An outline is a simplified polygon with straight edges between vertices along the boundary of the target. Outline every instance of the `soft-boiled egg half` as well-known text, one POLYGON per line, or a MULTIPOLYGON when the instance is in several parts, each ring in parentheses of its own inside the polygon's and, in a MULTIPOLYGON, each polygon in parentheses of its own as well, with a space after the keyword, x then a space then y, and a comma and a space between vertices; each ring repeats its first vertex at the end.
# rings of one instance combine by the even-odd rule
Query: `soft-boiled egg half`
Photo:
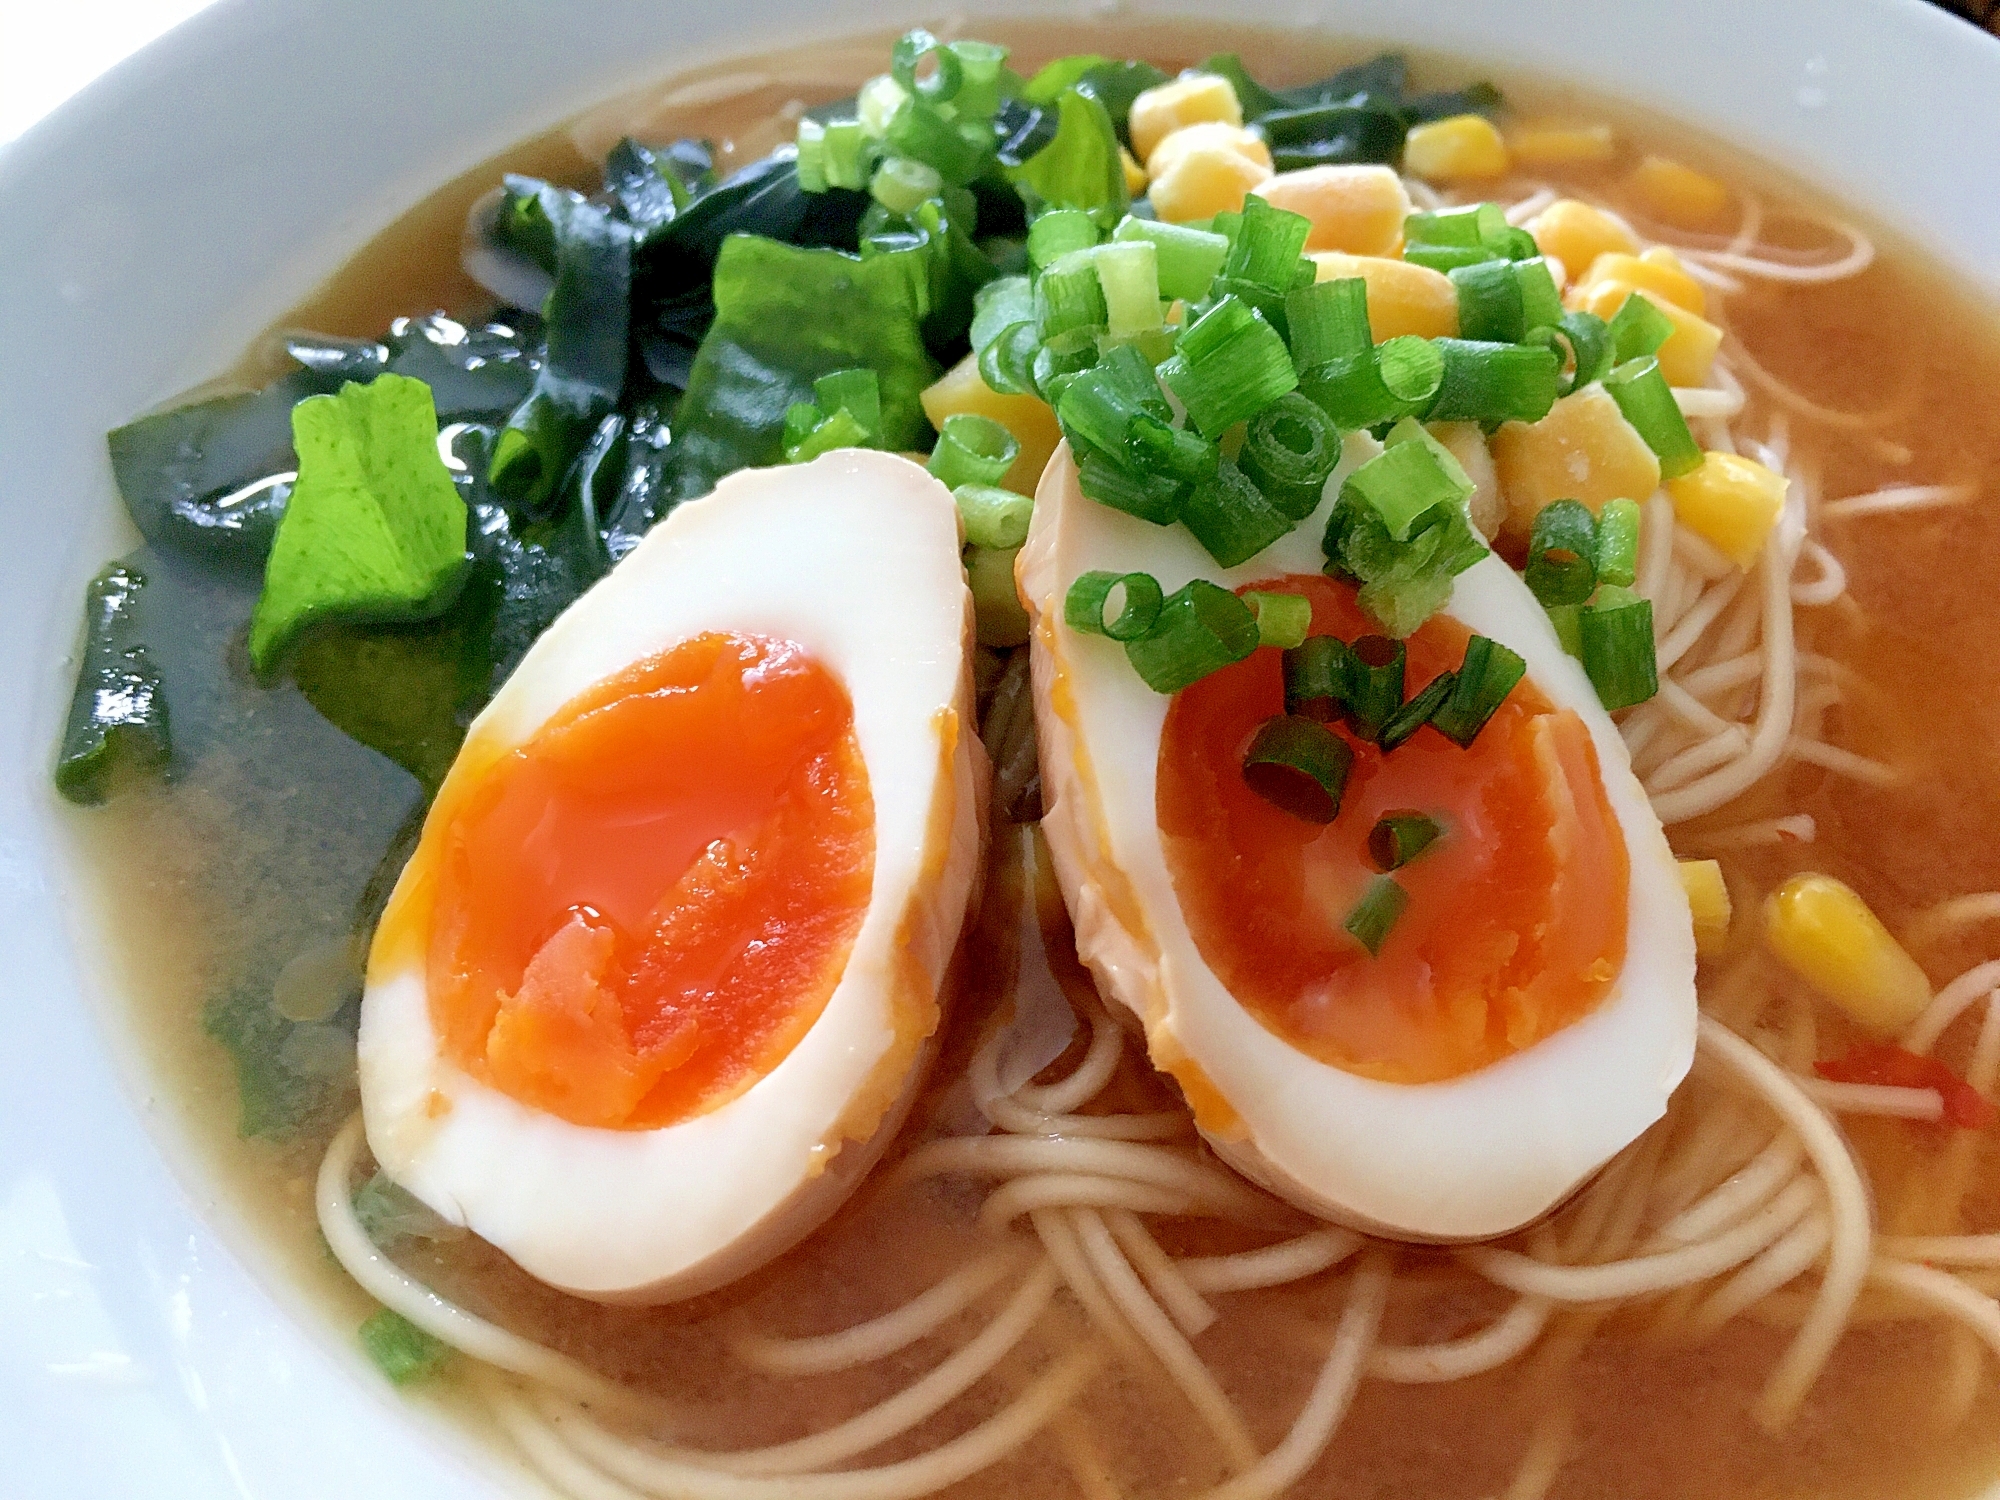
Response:
POLYGON ((1149 572, 1168 593, 1193 580, 1306 595, 1314 634, 1375 634, 1349 586, 1324 576, 1321 535, 1347 473, 1382 450, 1366 433, 1351 435, 1318 512, 1250 561, 1224 570, 1181 525, 1160 527, 1084 498, 1066 448, 1045 471, 1017 576, 1029 612, 1047 837, 1084 957, 1104 991, 1138 1021, 1154 1064, 1177 1080, 1207 1141, 1242 1173, 1313 1213, 1394 1237, 1446 1241, 1504 1234, 1548 1211, 1656 1119, 1692 1062, 1696 1017, 1691 919, 1674 860, 1613 724, 1520 577, 1491 554, 1458 577, 1448 607, 1406 641, 1409 693, 1461 661, 1470 634, 1483 634, 1520 654, 1528 674, 1466 750, 1427 728, 1388 755, 1358 740, 1343 805, 1331 824, 1312 823, 1263 799, 1244 781, 1243 752, 1261 723, 1284 710, 1280 652, 1270 646, 1168 698, 1150 690, 1115 641, 1071 629, 1062 610, 1069 584, 1086 571, 1149 572), (1409 810, 1433 819, 1444 835, 1395 874, 1409 901, 1374 956, 1343 925, 1378 870, 1367 843, 1378 818, 1409 810))
POLYGON ((915 463, 851 449, 796 467, 741 472, 675 512, 545 633, 476 721, 435 802, 373 942, 358 1044, 367 1139, 383 1170, 447 1219, 469 1227, 545 1283, 598 1300, 659 1301, 697 1294, 756 1268, 821 1223, 852 1189, 901 1121, 932 1048, 940 985, 980 869, 987 773, 974 725, 969 662, 972 622, 953 497, 915 463))

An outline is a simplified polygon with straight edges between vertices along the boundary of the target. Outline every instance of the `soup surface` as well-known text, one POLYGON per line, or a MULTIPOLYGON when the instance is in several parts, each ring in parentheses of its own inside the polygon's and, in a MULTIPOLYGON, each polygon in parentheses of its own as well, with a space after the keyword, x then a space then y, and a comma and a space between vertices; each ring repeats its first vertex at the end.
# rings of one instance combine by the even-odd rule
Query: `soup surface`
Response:
MULTIPOLYGON (((1795 758, 1720 811, 1670 827, 1677 853, 1721 858, 1742 912, 1795 871, 1822 870, 1845 880, 1899 933, 1951 898, 2000 888, 2000 659, 1983 649, 2000 546, 1990 478, 2000 461, 1999 347, 1995 313, 1894 242, 1892 225, 1872 265, 1831 285, 1748 279, 1728 300, 1729 331, 1761 369, 1733 426, 1782 445, 1827 501, 1910 485, 1950 487, 1952 502, 1904 509, 1822 506, 1810 534, 1845 573, 1846 589, 1795 612, 1800 646, 1842 690, 1818 712, 1849 757, 1795 758)), ((355 948, 413 843, 427 788, 326 721, 293 684, 259 687, 241 665, 241 587, 156 555, 145 562, 169 603, 151 642, 176 699, 178 775, 72 820, 97 874, 139 1048, 200 1162, 285 1274, 349 1329, 371 1305, 322 1254, 311 1198, 321 1155, 352 1108, 355 948)), ((1563 1315, 1537 1354, 1467 1380, 1431 1385, 1365 1381, 1336 1438, 1296 1493, 1361 1496, 1778 1497, 1971 1495, 2000 1474, 2000 1388, 1989 1356, 1969 1384, 1958 1332, 1886 1298, 1868 1298, 1796 1421, 1772 1434, 1751 1413, 1801 1311, 1783 1292, 1703 1339, 1688 1334, 1686 1298, 1563 1315), (1538 1451, 1562 1460, 1537 1482, 1538 1451)), ((900 1306, 985 1247, 964 1184, 941 1176, 911 1186, 883 1168, 818 1235, 753 1277, 699 1301, 654 1310, 594 1306, 543 1288, 472 1237, 423 1227, 396 1250, 403 1267, 467 1308, 686 1407, 690 1440, 712 1450, 777 1443, 828 1427, 898 1390, 937 1361, 923 1343, 839 1374, 776 1377, 731 1356, 746 1330, 788 1338, 838 1330, 900 1306)), ((879 39, 744 62, 620 100, 464 175, 389 229, 286 323, 368 338, 403 313, 480 313, 492 299, 458 268, 466 209, 508 169, 593 188, 596 162, 619 136, 711 138, 725 170, 790 139, 802 105, 842 94, 882 68, 879 39)), ((1053 1077, 1076 1065, 1091 1041, 1062 998, 1093 1005, 1033 836, 996 815, 986 900, 957 957, 942 1053, 891 1161, 933 1138, 981 1129, 966 1072, 1010 1002, 1050 1015, 1041 1056, 1053 1077)), ((1117 1362, 1037 1440, 952 1489, 967 1496, 1197 1494, 1223 1474, 1213 1441, 1160 1370, 1117 1362)), ((1263 1452, 1282 1440, 1318 1374, 1342 1306, 1331 1280, 1234 1292, 1197 1347, 1263 1452)), ((1847 1135, 1870 1169, 1884 1233, 2000 1233, 2000 1155, 1992 1132, 1952 1134, 1894 1119, 1850 1118, 1847 1135)), ((997 32, 1020 67, 1076 51, 1145 56, 1170 70, 1226 49, 1275 82, 1321 76, 1355 54, 1323 39, 1231 30, 1051 24, 997 32)), ((1636 144, 1704 167, 1762 206, 1764 246, 1820 253, 1836 211, 1684 131, 1546 82, 1502 79, 1513 112, 1612 119, 1636 144)), ((1503 1302, 1439 1252, 1406 1252, 1384 1327, 1399 1344, 1456 1338, 1484 1326, 1503 1302)), ((1048 1355, 1083 1336, 1085 1315, 1062 1300, 986 1383, 868 1460, 894 1462, 1000 1409, 1048 1355)), ((1178 1098, 1129 1052, 1096 1107, 1149 1114, 1182 1110, 1178 1098)), ((1492 186, 1490 196, 1523 197, 1539 183, 1641 214, 1616 174, 1580 168, 1492 186)), ((1916 955, 1938 982, 1991 955, 1992 929, 1946 928, 1916 955)), ((1705 1003, 1725 1004, 1716 975, 1806 1004, 1775 964, 1744 954, 1704 973, 1705 1003)), ((1256 1243, 1231 1227, 1169 1220, 1156 1231, 1173 1255, 1221 1255, 1256 1243)), ((486 1409, 449 1370, 429 1389, 473 1424, 486 1409)), ((279 372, 282 354, 260 347, 237 374, 255 384, 279 372)), ((1819 1056, 1840 1052, 1844 1022, 1821 1012, 1819 1056)), ((1442 85, 1483 71, 1432 60, 1418 71, 1442 85)), ((980 1323, 963 1312, 941 1330, 961 1343, 980 1323)))

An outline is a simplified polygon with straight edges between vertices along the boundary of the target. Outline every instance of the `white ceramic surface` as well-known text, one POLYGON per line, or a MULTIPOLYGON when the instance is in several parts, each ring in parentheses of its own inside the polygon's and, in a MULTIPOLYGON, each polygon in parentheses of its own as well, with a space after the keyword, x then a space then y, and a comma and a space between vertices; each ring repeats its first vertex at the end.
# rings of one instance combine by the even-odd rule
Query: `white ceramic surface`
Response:
MULTIPOLYGON (((47 779, 65 696, 82 581, 130 541, 102 452, 105 429, 229 364, 245 343, 405 205, 505 144, 643 78, 786 38, 894 26, 924 14, 902 0, 738 0, 727 7, 617 0, 227 0, 118 68, 0 154, 0 710, 0 1470, 9 1500, 203 1500, 456 1499, 510 1493, 502 1466, 399 1409, 341 1333, 302 1308, 166 1131, 142 1067, 120 1053, 62 852, 47 779)), ((1706 128, 1887 219, 2000 293, 2000 44, 1916 0, 1343 0, 1289 0, 1256 16, 1578 78, 1706 128)), ((1245 15, 1219 0, 1164 0, 1150 11, 1245 15)))

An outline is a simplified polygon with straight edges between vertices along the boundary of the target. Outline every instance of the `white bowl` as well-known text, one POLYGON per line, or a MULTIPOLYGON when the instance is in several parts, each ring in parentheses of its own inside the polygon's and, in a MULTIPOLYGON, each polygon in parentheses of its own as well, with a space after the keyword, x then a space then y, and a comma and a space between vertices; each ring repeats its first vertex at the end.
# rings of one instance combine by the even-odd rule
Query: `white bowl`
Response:
MULTIPOLYGON (((9 973, 0 1012, 0 1433, 6 1492, 17 1500, 325 1496, 445 1500, 509 1492, 505 1461, 418 1418, 361 1362, 349 1330, 314 1315, 172 1132, 141 1060, 127 1055, 105 997, 48 781, 54 741, 69 691, 81 585, 99 564, 132 544, 103 455, 105 430, 231 364, 241 348, 387 221, 455 173, 616 89, 730 53, 919 19, 904 2, 743 0, 725 7, 615 0, 227 0, 119 67, 0 155, 0 669, 0 945, 9 973)), ((2000 43, 1916 0, 1485 0, 1299 0, 1259 19, 1457 53, 1495 69, 1566 77, 1698 125, 1891 224, 1997 293, 2000 280, 2000 43)), ((1221 0, 1162 0, 1135 13, 1227 15, 1221 0)), ((1049 9, 1013 3, 973 7, 984 15, 1049 9)))

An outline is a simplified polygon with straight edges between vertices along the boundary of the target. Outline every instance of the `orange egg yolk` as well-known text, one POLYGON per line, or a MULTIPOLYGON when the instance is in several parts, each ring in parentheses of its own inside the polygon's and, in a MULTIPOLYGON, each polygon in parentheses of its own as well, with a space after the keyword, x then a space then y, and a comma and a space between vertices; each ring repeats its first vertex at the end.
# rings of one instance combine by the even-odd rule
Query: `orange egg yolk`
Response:
MULTIPOLYGON (((1242 755, 1259 725, 1284 709, 1281 654, 1265 648, 1181 692, 1169 709, 1159 754, 1157 808, 1172 877, 1198 949, 1225 986, 1268 1029, 1322 1062, 1386 1082, 1423 1083, 1461 1076, 1531 1046, 1586 1015, 1604 999, 1625 958, 1629 862, 1621 830, 1608 803, 1589 732, 1574 712, 1555 709, 1527 680, 1518 685, 1472 744, 1463 749, 1427 728, 1388 755, 1337 727, 1355 752, 1343 804, 1331 824, 1310 823, 1262 799, 1241 775, 1242 755), (1395 874, 1409 902, 1373 958, 1342 926, 1377 870, 1368 855, 1368 834, 1385 813, 1414 810, 1440 822, 1444 835, 1395 874)), ((1306 595, 1313 605, 1312 631, 1351 640, 1376 631, 1348 586, 1315 574, 1250 585, 1306 595)), ((1468 630, 1438 616, 1407 640, 1406 693, 1462 661, 1468 630)))
POLYGON ((869 900, 874 862, 874 807, 847 691, 827 668, 789 642, 709 632, 639 663, 571 701, 525 744, 489 758, 468 745, 427 822, 414 886, 430 892, 426 971, 432 1020, 446 1056, 529 1107, 584 1126, 642 1129, 672 1124, 713 1108, 775 1068, 817 1018, 839 980, 869 900))

